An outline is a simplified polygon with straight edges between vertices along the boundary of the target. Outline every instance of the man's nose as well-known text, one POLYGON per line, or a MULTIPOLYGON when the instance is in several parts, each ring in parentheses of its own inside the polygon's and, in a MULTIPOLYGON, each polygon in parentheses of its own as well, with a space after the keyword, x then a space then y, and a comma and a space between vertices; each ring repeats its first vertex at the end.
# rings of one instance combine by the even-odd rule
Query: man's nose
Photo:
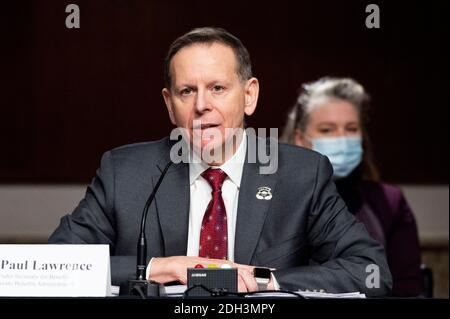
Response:
POLYGON ((199 113, 203 113, 206 111, 211 110, 212 107, 211 102, 208 96, 207 91, 208 90, 200 89, 199 89, 196 96, 195 105, 196 111, 199 113))

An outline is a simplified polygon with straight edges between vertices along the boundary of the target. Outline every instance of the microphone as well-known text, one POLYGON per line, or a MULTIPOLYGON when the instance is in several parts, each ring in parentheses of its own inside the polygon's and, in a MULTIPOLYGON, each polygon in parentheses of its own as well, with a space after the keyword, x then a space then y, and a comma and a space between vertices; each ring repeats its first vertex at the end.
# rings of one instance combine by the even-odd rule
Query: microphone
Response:
POLYGON ((139 295, 143 298, 150 296, 159 296, 159 284, 150 281, 146 279, 147 242, 145 232, 146 221, 149 208, 163 179, 169 168, 174 162, 169 161, 162 172, 153 190, 147 200, 142 213, 140 233, 137 245, 137 255, 136 278, 135 280, 129 280, 129 295, 139 295))

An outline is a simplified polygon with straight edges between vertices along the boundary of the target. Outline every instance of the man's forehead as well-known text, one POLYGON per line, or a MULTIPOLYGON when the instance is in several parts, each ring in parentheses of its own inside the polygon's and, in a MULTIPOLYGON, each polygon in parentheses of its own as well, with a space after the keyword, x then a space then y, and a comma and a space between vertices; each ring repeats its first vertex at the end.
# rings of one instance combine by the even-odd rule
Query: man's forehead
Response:
POLYGON ((228 45, 217 42, 211 43, 197 43, 184 47, 174 55, 171 61, 170 68, 171 74, 175 76, 188 72, 197 67, 199 69, 222 69, 225 71, 232 71, 229 73, 236 73, 237 69, 237 61, 236 56, 232 48, 228 45))

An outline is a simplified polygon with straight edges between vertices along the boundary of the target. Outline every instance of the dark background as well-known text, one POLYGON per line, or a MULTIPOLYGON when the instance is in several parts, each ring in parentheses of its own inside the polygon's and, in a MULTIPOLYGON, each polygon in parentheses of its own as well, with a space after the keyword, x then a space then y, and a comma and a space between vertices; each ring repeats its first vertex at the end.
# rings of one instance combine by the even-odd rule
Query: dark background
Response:
POLYGON ((259 78, 261 87, 259 106, 255 115, 246 121, 251 127, 283 127, 287 110, 294 103, 300 83, 313 80, 325 75, 350 76, 361 82, 372 96, 370 131, 383 180, 396 183, 448 184, 448 1, 273 1, 267 2, 233 1, 127 1, 123 0, 17 1, 2 1, 0 12, 1 48, 0 93, 0 183, 88 183, 95 173, 102 153, 119 145, 161 138, 169 133, 172 128, 160 93, 163 86, 162 61, 170 43, 177 37, 195 27, 212 25, 223 27, 240 38, 250 51, 255 76, 259 78), (81 29, 65 28, 65 6, 71 3, 79 4, 81 13, 81 29), (379 4, 381 12, 381 29, 367 29, 365 7, 371 3, 379 4))

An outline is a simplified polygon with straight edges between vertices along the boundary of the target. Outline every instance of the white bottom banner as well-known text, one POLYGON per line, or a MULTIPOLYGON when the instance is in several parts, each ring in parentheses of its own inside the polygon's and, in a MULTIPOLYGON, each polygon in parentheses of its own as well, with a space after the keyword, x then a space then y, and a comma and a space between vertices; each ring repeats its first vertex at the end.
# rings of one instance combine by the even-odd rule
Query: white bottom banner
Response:
POLYGON ((48 297, 103 297, 111 295, 111 281, 109 249, 109 245, 0 245, 0 296, 31 296, 48 297))

